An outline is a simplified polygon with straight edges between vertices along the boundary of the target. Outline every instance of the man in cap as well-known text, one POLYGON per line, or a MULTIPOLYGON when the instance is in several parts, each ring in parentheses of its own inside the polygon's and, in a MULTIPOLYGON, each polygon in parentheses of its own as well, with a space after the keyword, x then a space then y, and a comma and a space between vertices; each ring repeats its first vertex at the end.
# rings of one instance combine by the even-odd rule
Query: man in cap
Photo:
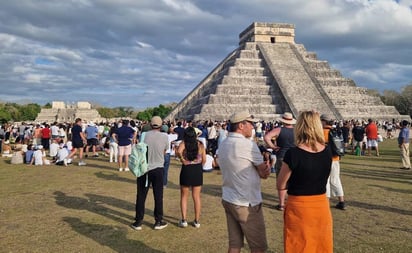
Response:
MULTIPOLYGON (((338 197, 339 202, 335 207, 341 210, 346 210, 344 199, 344 194, 342 185, 340 177, 340 156, 333 154, 332 159, 331 171, 328 180, 326 187, 326 194, 329 199, 331 196, 338 197)), ((333 120, 332 116, 323 113, 320 117, 324 131, 325 144, 331 143, 332 140, 330 140, 331 136, 330 133, 333 124, 333 120)))
POLYGON ((151 125, 152 129, 145 134, 144 142, 148 145, 148 172, 144 175, 137 178, 136 214, 135 221, 131 226, 134 230, 142 230, 142 223, 145 211, 145 203, 150 184, 152 185, 154 198, 154 216, 155 220, 154 229, 159 230, 165 228, 168 224, 163 219, 163 189, 164 157, 169 145, 167 134, 160 132, 163 121, 158 115, 151 118, 151 125))
POLYGON ((267 248, 267 243, 265 226, 262 207, 261 178, 266 179, 270 174, 270 168, 269 161, 264 162, 263 157, 256 143, 250 140, 254 126, 255 119, 246 111, 242 111, 233 114, 230 118, 230 132, 219 148, 219 163, 223 178, 222 191, 222 204, 225 210, 229 237, 229 248, 228 252, 239 252, 244 245, 244 237, 245 237, 252 252, 265 252, 267 248))
MULTIPOLYGON (((294 125, 297 123, 293 116, 290 112, 285 112, 279 120, 283 126, 275 128, 269 132, 264 136, 264 140, 268 147, 272 149, 276 154, 276 158, 275 169, 276 175, 278 175, 283 161, 284 156, 287 150, 295 146, 294 135, 294 125)), ((285 206, 286 190, 278 190, 279 203, 276 207, 277 210, 283 211, 285 206)))

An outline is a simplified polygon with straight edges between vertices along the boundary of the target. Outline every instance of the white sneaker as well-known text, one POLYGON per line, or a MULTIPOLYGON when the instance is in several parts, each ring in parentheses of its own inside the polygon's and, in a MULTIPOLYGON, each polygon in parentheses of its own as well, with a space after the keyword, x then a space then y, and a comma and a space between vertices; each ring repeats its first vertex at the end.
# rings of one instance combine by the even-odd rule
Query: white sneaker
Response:
POLYGON ((85 162, 81 161, 78 163, 78 166, 85 166, 87 164, 85 162))
POLYGON ((179 220, 178 225, 180 227, 184 228, 188 226, 188 224, 186 220, 179 220))
POLYGON ((118 170, 119 172, 123 171, 123 168, 119 168, 118 170))
POLYGON ((196 228, 200 228, 200 223, 198 221, 194 220, 193 222, 193 226, 196 228))
POLYGON ((131 170, 127 167, 123 170, 125 171, 129 171, 131 170))
POLYGON ((64 166, 67 166, 68 163, 66 158, 65 160, 64 158, 63 162, 64 166))

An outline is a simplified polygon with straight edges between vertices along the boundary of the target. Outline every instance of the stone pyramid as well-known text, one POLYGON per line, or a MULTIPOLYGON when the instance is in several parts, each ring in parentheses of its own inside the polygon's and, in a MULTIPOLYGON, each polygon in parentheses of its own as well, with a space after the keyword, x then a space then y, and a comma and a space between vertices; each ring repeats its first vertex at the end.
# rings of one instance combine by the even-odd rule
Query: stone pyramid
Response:
POLYGON ((300 111, 312 109, 324 113, 334 115, 336 119, 364 119, 371 118, 379 120, 385 120, 410 118, 406 115, 402 115, 392 106, 385 106, 379 97, 369 95, 366 88, 357 87, 353 80, 343 77, 339 71, 331 68, 327 61, 317 59, 316 53, 307 52, 304 45, 294 43, 295 29, 294 24, 262 23, 255 22, 239 35, 239 47, 232 52, 221 62, 172 110, 166 119, 207 120, 226 120, 234 112, 240 110, 247 110, 257 118, 261 120, 270 121, 276 120, 285 112, 291 112, 296 118, 300 111))

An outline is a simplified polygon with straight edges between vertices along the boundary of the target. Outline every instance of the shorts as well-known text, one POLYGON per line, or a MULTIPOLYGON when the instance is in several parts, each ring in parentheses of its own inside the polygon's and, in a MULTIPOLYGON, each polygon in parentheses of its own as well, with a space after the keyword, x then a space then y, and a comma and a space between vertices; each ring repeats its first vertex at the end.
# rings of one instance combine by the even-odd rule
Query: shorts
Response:
POLYGON ((130 144, 126 146, 119 146, 118 149, 119 152, 118 153, 119 156, 130 155, 131 153, 131 144, 130 144))
POLYGON ((229 235, 229 248, 242 248, 244 245, 244 237, 245 237, 251 250, 252 251, 256 250, 260 250, 264 251, 268 248, 267 244, 265 224, 263 214, 262 203, 255 206, 243 206, 235 205, 224 200, 222 200, 222 204, 225 210, 227 222, 228 231, 229 235))
POLYGON ((84 146, 83 141, 81 140, 73 140, 72 143, 73 148, 83 148, 84 146))
POLYGON ((376 139, 368 139, 367 142, 367 146, 370 147, 378 147, 378 143, 376 139))
POLYGON ((95 138, 90 138, 92 139, 87 139, 87 146, 97 146, 98 144, 98 140, 95 138))

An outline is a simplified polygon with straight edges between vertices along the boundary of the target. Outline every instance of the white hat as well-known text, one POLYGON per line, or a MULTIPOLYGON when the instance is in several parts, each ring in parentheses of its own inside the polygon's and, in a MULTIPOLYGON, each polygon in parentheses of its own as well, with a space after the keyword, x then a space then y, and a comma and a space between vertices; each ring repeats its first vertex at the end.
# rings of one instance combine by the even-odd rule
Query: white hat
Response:
POLYGON ((279 120, 280 121, 285 124, 292 125, 296 124, 296 120, 293 117, 292 113, 288 112, 285 112, 279 120))

